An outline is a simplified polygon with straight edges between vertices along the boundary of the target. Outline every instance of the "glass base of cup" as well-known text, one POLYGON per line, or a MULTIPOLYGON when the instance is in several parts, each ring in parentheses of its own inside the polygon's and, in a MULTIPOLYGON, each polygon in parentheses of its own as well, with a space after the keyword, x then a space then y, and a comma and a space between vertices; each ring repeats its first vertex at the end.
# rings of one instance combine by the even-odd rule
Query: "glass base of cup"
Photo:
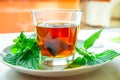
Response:
POLYGON ((48 58, 44 60, 43 59, 42 64, 44 64, 50 66, 56 66, 67 65, 68 62, 66 61, 68 61, 67 58, 48 58))
POLYGON ((65 69, 66 66, 70 63, 71 63, 72 59, 73 61, 73 56, 66 57, 64 58, 49 58, 44 56, 44 58, 45 59, 41 60, 41 68, 45 70, 61 70, 65 69))

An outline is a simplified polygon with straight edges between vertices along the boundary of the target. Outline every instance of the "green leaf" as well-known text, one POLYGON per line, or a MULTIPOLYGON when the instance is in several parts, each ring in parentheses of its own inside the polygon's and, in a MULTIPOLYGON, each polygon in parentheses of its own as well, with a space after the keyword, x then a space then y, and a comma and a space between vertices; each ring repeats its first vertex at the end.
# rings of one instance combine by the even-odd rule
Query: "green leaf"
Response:
POLYGON ((16 38, 17 39, 12 40, 14 41, 14 43, 11 48, 11 54, 8 54, 4 57, 3 58, 4 61, 11 64, 18 66, 20 66, 30 69, 39 69, 40 66, 39 63, 40 65, 39 61, 39 57, 40 49, 37 43, 37 42, 36 38, 27 38, 23 33, 22 31, 20 34, 21 35, 16 38))
MULTIPOLYGON (((87 51, 88 48, 92 47, 92 46, 94 43, 99 37, 103 29, 100 29, 100 30, 91 35, 89 38, 84 41, 84 48, 79 47, 79 46, 77 43, 76 50, 77 52, 85 58, 87 66, 88 65, 93 65, 101 63, 105 62, 104 61, 100 59, 96 58, 96 57, 95 53, 87 51)), ((79 44, 81 45, 80 41, 79 44)), ((108 60, 109 60, 109 59, 108 58, 108 60)))
POLYGON ((20 51, 25 48, 24 44, 27 43, 26 39, 27 41, 26 37, 27 38, 23 33, 22 31, 19 36, 15 39, 13 40, 14 44, 12 46, 10 50, 13 54, 18 53, 16 52, 20 51))
POLYGON ((106 50, 103 52, 95 55, 97 59, 102 60, 104 62, 109 61, 107 60, 111 60, 116 57, 120 55, 120 53, 117 52, 113 50, 106 50))
POLYGON ((100 64, 113 59, 119 56, 120 56, 120 53, 117 52, 113 50, 106 50, 101 53, 97 54, 96 54, 94 59, 93 60, 89 60, 88 58, 87 62, 88 60, 87 64, 89 65, 93 65, 100 64))
POLYGON ((89 52, 85 49, 81 48, 77 48, 76 46, 76 51, 80 54, 78 55, 82 55, 86 61, 86 63, 84 64, 91 65, 96 64, 95 58, 95 54, 91 52, 89 52))
POLYGON ((38 65, 39 60, 39 56, 38 52, 31 53, 28 49, 28 51, 25 51, 27 52, 23 54, 19 53, 16 53, 16 55, 10 54, 8 54, 4 57, 3 58, 4 61, 13 65, 21 66, 29 69, 39 69, 39 63, 38 65))
POLYGON ((88 52, 87 50, 82 48, 77 48, 76 46, 76 50, 79 54, 80 55, 84 56, 86 58, 94 58, 95 54, 91 53, 93 52, 88 52))
POLYGON ((86 64, 85 58, 83 57, 77 57, 72 63, 68 65, 65 69, 73 68, 82 66, 86 64))
MULTIPOLYGON (((106 50, 101 53, 97 54, 96 54, 92 52, 86 51, 88 50, 81 48, 77 48, 76 46, 76 50, 79 54, 79 55, 83 56, 84 60, 85 58, 86 63, 84 64, 89 65, 94 65, 106 62, 107 61, 111 60, 120 55, 120 53, 117 52, 113 50, 106 50)), ((77 59, 77 63, 78 63, 82 62, 80 60, 78 61, 77 59)), ((74 63, 76 63, 76 60, 74 60, 74 63)), ((72 66, 74 65, 73 63, 72 66)))
POLYGON ((115 38, 111 38, 110 41, 118 43, 120 43, 120 37, 113 37, 115 38))
POLYGON ((100 29, 100 30, 91 35, 88 39, 85 40, 84 44, 84 48, 87 49, 93 46, 94 42, 98 39, 103 29, 100 29))

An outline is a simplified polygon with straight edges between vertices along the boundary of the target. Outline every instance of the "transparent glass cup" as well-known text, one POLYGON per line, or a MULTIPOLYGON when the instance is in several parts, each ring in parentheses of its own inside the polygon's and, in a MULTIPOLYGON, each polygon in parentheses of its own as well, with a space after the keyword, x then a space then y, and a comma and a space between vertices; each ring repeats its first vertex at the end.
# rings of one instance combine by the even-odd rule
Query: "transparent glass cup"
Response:
POLYGON ((66 10, 32 10, 32 15, 36 31, 36 35, 38 42, 39 47, 40 45, 41 51, 41 57, 40 62, 45 65, 50 66, 59 66, 64 65, 66 66, 68 62, 68 57, 72 56, 74 54, 76 41, 77 39, 77 34, 80 27, 81 18, 82 14, 82 11, 80 10, 68 10, 64 9, 66 10))

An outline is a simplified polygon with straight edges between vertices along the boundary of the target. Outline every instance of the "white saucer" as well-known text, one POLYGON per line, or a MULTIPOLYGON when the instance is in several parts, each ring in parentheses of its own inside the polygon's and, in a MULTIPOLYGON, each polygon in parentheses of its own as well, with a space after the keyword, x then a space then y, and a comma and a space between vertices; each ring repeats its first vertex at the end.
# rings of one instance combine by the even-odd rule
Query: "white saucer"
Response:
POLYGON ((31 75, 38 76, 53 77, 61 77, 75 75, 86 73, 90 72, 91 71, 95 70, 99 68, 105 64, 109 62, 110 61, 104 62, 106 63, 99 64, 92 66, 87 66, 75 68, 63 70, 34 70, 25 68, 18 66, 12 65, 2 60, 2 57, 7 53, 9 53, 9 50, 10 46, 9 46, 4 49, 2 54, 4 54, 1 58, 1 62, 10 67, 14 69, 19 72, 31 75))
POLYGON ((15 66, 7 63, 2 60, 1 60, 4 64, 18 71, 19 72, 31 75, 38 76, 51 77, 62 77, 76 75, 90 72, 91 71, 98 69, 100 67, 106 63, 103 64, 100 64, 92 66, 88 66, 84 67, 76 68, 64 70, 35 70, 24 68, 19 66, 15 66))

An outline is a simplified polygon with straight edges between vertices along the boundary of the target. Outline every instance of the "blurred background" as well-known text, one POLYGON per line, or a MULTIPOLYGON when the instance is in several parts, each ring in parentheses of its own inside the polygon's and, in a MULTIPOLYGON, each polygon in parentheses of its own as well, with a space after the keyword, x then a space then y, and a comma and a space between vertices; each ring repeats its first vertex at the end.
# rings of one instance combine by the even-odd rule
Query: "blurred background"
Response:
POLYGON ((81 25, 81 29, 87 29, 102 28, 100 27, 104 26, 108 28, 113 28, 120 27, 120 0, 0 0, 0 33, 21 32, 19 31, 23 31, 30 32, 34 31, 34 27, 32 18, 31 14, 31 10, 34 9, 82 9, 83 11, 83 13, 81 25))

